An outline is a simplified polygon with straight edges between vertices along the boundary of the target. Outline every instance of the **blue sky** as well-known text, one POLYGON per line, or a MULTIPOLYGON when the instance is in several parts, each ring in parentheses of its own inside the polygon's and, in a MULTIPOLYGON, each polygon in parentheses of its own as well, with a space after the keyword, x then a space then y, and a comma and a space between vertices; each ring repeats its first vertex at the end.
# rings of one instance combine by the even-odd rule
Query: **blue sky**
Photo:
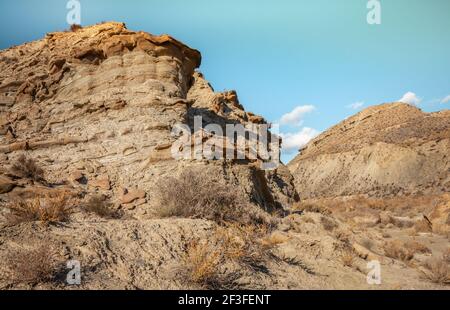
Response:
MULTIPOLYGON (((129 29, 146 31, 155 34, 167 33, 202 52, 203 60, 201 70, 217 91, 236 89, 246 109, 262 115, 271 121, 285 120, 282 131, 293 146, 291 154, 284 153, 283 158, 285 162, 295 155, 295 144, 333 125, 367 106, 397 100, 409 92, 405 100, 412 101, 419 99, 418 106, 426 111, 449 109, 450 103, 444 100, 450 93, 450 0, 380 0, 382 17, 380 25, 369 25, 366 20, 368 0, 229 0, 225 1, 205 0, 141 0, 125 1, 103 0, 81 0, 81 16, 83 25, 112 20, 125 22, 129 29)), ((67 0, 16 0, 0 2, 0 49, 41 38, 48 32, 66 29, 67 0)))

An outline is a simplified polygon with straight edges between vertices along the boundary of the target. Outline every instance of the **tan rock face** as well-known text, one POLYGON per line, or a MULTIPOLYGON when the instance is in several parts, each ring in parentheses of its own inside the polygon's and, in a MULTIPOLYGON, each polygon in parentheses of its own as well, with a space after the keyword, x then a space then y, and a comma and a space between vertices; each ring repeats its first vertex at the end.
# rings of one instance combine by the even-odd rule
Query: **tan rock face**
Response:
POLYGON ((442 193, 450 190, 450 110, 436 113, 424 113, 416 107, 400 103, 393 103, 368 108, 326 131, 308 144, 295 159, 287 165, 295 177, 297 188, 303 198, 319 198, 363 194, 374 196, 381 196, 442 193))
MULTIPOLYGON (((202 115, 205 124, 216 122, 222 125, 229 123, 263 122, 262 118, 246 112, 239 102, 235 92, 216 93, 200 73, 193 71, 200 65, 201 57, 199 52, 168 36, 156 36, 146 33, 127 30, 123 23, 105 23, 70 32, 49 33, 44 39, 0 51, 0 155, 8 156, 2 166, 7 167, 25 151, 38 162, 46 172, 47 181, 57 184, 67 179, 74 181, 74 173, 85 178, 85 182, 75 185, 84 187, 88 191, 103 190, 119 202, 122 198, 120 188, 138 188, 152 197, 159 179, 179 173, 189 165, 207 166, 216 171, 219 181, 238 183, 249 199, 263 207, 269 205, 288 208, 290 202, 298 199, 296 194, 291 175, 274 171, 260 179, 261 172, 247 160, 237 162, 233 161, 217 160, 212 162, 204 161, 175 160, 170 152, 171 146, 176 138, 171 133, 172 127, 179 123, 190 124, 190 119, 196 115, 202 115), (108 179, 99 176, 108 175, 108 179)), ((158 207, 157 202, 147 198, 147 206, 158 207)), ((139 195, 135 200, 143 198, 139 195)))

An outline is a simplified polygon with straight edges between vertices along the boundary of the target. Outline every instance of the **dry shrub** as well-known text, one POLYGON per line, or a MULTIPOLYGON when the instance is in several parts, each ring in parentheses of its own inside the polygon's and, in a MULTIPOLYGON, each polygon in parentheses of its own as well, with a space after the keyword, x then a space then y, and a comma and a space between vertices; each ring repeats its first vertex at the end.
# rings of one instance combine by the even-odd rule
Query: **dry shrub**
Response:
POLYGON ((410 249, 406 248, 402 242, 397 240, 393 240, 395 241, 390 241, 385 244, 384 247, 384 251, 386 256, 406 262, 411 260, 413 258, 414 254, 410 249))
POLYGON ((414 226, 415 224, 414 222, 409 220, 401 219, 394 217, 391 216, 390 219, 390 223, 399 228, 409 228, 414 226))
POLYGON ((84 203, 82 208, 87 212, 96 214, 101 217, 106 218, 114 218, 118 217, 118 216, 117 212, 113 209, 113 204, 103 195, 95 195, 93 196, 92 196, 84 203))
POLYGON ((424 219, 422 219, 414 223, 414 229, 416 233, 423 232, 432 232, 432 227, 428 221, 424 219))
POLYGON ((315 223, 314 219, 308 216, 302 216, 301 219, 306 223, 308 223, 315 224, 315 223))
POLYGON ((331 213, 331 211, 325 206, 316 202, 317 203, 308 202, 304 202, 306 203, 298 203, 294 208, 299 211, 307 212, 318 213, 325 215, 330 215, 331 213))
POLYGON ((75 32, 82 29, 83 27, 81 25, 77 24, 72 24, 70 27, 70 31, 75 32))
POLYGON ((159 195, 161 208, 159 212, 161 217, 169 217, 174 216, 190 218, 201 218, 215 221, 218 223, 233 222, 246 223, 260 223, 264 221, 261 216, 258 216, 239 193, 239 191, 236 187, 219 183, 212 175, 202 171, 195 171, 190 169, 183 172, 178 178, 170 177, 159 184, 159 195))
POLYGON ((403 246, 408 250, 414 254, 416 253, 423 254, 431 254, 431 250, 426 246, 423 244, 416 241, 407 241, 409 242, 405 242, 403 246))
POLYGON ((371 250, 373 249, 374 245, 375 245, 373 240, 366 238, 365 238, 361 241, 361 245, 365 247, 366 249, 371 250))
POLYGON ((446 248, 448 249, 443 253, 443 257, 444 261, 446 261, 449 265, 450 263, 450 248, 446 248))
POLYGON ((344 251, 341 257, 341 260, 344 266, 351 267, 353 266, 356 256, 354 251, 349 249, 345 251, 344 251))
POLYGON ((65 194, 61 194, 54 197, 47 196, 43 198, 37 197, 28 200, 18 199, 18 198, 5 206, 10 212, 6 217, 8 224, 13 226, 25 222, 41 221, 47 224, 49 224, 68 221, 69 217, 72 212, 72 208, 70 204, 70 199, 65 194))
POLYGON ((335 230, 335 235, 336 239, 345 244, 350 244, 350 233, 347 231, 345 231, 341 229, 336 231, 335 230))
POLYGON ((273 233, 261 239, 262 246, 263 245, 267 247, 273 247, 286 242, 289 240, 289 237, 284 234, 276 232, 273 233))
POLYGON ((30 179, 37 182, 45 182, 44 173, 43 169, 39 167, 35 160, 31 158, 27 158, 25 155, 21 155, 12 165, 10 169, 10 172, 17 177, 30 179))
POLYGON ((206 288, 213 288, 217 286, 223 287, 225 285, 218 285, 223 282, 220 273, 218 273, 219 265, 221 262, 221 257, 222 253, 220 253, 219 249, 212 249, 204 240, 200 242, 193 242, 188 245, 186 254, 183 260, 185 268, 183 273, 188 276, 189 281, 203 286, 206 288))
POLYGON ((443 259, 439 259, 435 258, 427 261, 424 266, 427 269, 424 273, 425 277, 432 282, 435 283, 443 285, 450 284, 450 267, 448 263, 443 259))
POLYGON ((178 277, 184 281, 195 284, 207 289, 235 289, 240 287, 237 281, 242 275, 244 269, 248 269, 254 272, 266 271, 265 263, 268 258, 272 257, 269 250, 275 245, 262 243, 263 236, 267 235, 267 228, 263 226, 230 224, 226 226, 219 226, 209 238, 192 242, 188 245, 186 253, 183 259, 183 264, 176 270, 178 277))
POLYGON ((322 218, 321 216, 321 222, 324 229, 328 231, 331 231, 338 227, 337 223, 333 220, 327 217, 323 216, 322 218))
POLYGON ((57 254, 54 248, 48 243, 44 243, 32 249, 22 249, 9 253, 5 262, 11 273, 11 280, 15 283, 23 283, 34 284, 51 281, 55 280, 57 275, 60 270, 60 264, 57 258, 57 254))

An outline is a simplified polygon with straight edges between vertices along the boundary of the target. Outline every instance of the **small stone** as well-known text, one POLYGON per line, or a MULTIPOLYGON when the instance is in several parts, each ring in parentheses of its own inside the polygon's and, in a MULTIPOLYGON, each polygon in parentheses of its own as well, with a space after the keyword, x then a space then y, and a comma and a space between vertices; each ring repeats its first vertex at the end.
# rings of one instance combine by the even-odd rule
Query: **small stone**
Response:
POLYGON ((71 182, 77 182, 82 184, 86 184, 87 180, 86 178, 81 171, 77 170, 75 170, 69 175, 68 180, 71 182))
POLYGON ((146 194, 145 191, 137 189, 133 189, 135 190, 128 190, 126 194, 125 192, 120 199, 122 204, 127 204, 139 199, 145 198, 146 194))
POLYGON ((110 185, 110 181, 108 175, 102 175, 91 181, 89 183, 90 186, 102 189, 103 190, 110 190, 111 186, 110 185))
POLYGON ((0 194, 2 194, 10 192, 16 185, 16 183, 12 180, 5 176, 0 176, 0 194))

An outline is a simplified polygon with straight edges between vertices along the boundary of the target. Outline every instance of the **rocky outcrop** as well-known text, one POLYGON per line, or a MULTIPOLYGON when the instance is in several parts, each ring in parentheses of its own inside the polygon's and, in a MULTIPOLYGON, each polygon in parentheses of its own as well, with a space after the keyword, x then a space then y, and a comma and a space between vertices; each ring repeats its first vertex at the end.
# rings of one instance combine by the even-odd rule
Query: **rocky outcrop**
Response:
POLYGON ((295 177, 297 189, 302 198, 319 198, 345 196, 362 194, 381 197, 399 195, 437 194, 450 191, 450 111, 446 110, 434 113, 425 113, 413 106, 401 103, 392 103, 371 107, 347 119, 326 131, 310 142, 288 166, 295 177))
POLYGON ((232 123, 264 123, 263 119, 245 111, 235 92, 215 93, 200 73, 194 71, 201 63, 201 54, 167 35, 158 36, 128 30, 123 23, 104 23, 71 32, 49 33, 44 39, 8 49, 0 52, 0 157, 3 167, 7 167, 25 151, 43 167, 49 184, 58 184, 69 179, 69 183, 86 191, 100 191, 119 203, 126 203, 137 200, 141 203, 140 212, 145 215, 147 207, 158 208, 155 198, 155 185, 167 176, 177 174, 188 166, 207 166, 216 171, 219 181, 237 183, 250 200, 264 208, 288 208, 290 203, 298 199, 291 176, 281 167, 282 172, 272 171, 266 174, 258 165, 257 160, 200 160, 175 160, 170 151, 176 137, 170 133, 175 124, 189 124, 193 115, 203 115, 205 122, 232 123), (139 195, 124 194, 124 188, 138 191, 139 195), (82 180, 70 179, 71 174, 82 176, 82 180))

